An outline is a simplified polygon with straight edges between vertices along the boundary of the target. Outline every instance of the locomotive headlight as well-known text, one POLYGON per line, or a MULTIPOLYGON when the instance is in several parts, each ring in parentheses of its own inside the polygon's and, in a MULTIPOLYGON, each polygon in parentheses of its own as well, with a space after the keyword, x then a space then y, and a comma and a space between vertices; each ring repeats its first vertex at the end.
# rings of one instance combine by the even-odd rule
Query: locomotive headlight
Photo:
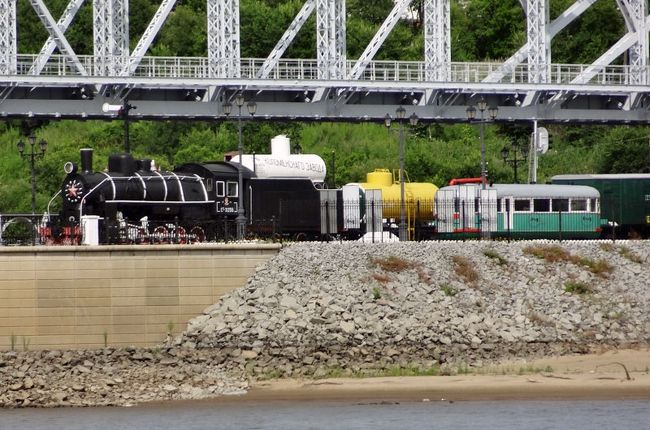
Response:
POLYGON ((68 174, 74 173, 77 171, 77 167, 74 163, 70 162, 66 162, 63 167, 65 173, 68 174))

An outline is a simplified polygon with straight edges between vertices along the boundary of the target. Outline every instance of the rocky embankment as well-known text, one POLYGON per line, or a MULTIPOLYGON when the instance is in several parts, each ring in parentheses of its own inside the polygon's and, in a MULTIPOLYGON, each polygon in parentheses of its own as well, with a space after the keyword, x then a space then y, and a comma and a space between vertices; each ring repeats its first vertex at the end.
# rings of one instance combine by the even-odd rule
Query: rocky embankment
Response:
POLYGON ((625 243, 571 242, 552 244, 536 242, 447 242, 368 244, 297 244, 287 247, 249 280, 247 286, 232 293, 191 321, 177 345, 184 348, 215 348, 229 353, 232 363, 256 377, 374 373, 399 367, 478 366, 488 361, 524 356, 586 351, 596 345, 619 346, 650 341, 650 246, 649 242, 633 241, 625 243))
POLYGON ((457 366, 474 366, 516 357, 582 352, 601 346, 616 347, 650 343, 650 242, 632 241, 624 243, 566 242, 561 244, 485 242, 441 242, 373 244, 345 243, 303 243, 288 246, 254 274, 245 287, 231 293, 190 321, 185 332, 167 345, 152 349, 106 349, 79 351, 25 351, 0 353, 0 406, 128 405, 151 400, 190 399, 244 392, 250 378, 390 373, 396 368, 415 367, 453 373, 457 366))
POLYGON ((213 351, 182 350, 168 347, 147 349, 134 348, 63 351, 28 351, 0 353, 0 406, 5 407, 116 406, 127 406, 149 401, 188 399, 198 399, 222 395, 243 394, 248 388, 248 378, 240 372, 226 372, 224 364, 228 357, 213 351))

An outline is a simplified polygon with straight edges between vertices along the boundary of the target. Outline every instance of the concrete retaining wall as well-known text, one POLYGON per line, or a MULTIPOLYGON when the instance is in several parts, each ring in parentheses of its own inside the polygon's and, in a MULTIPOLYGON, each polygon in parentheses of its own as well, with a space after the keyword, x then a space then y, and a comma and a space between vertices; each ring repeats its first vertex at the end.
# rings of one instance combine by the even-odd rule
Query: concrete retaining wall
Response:
POLYGON ((13 343, 15 349, 55 349, 127 345, 150 346, 164 341, 170 328, 174 334, 183 331, 187 321, 218 300, 220 296, 244 285, 257 266, 265 262, 279 251, 280 246, 272 244, 233 244, 225 245, 201 244, 196 245, 69 247, 0 247, 0 349, 10 349, 13 343))

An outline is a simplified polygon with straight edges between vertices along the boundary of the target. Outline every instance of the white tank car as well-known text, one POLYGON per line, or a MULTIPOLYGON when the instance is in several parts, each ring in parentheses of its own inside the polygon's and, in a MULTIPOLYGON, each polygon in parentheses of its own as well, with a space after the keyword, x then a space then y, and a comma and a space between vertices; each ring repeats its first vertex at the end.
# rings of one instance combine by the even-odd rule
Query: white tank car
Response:
MULTIPOLYGON (((262 178, 273 178, 288 177, 293 178, 298 177, 311 179, 316 184, 322 184, 326 176, 326 164, 320 156, 313 154, 290 154, 290 139, 284 135, 274 137, 271 141, 271 154, 243 154, 243 165, 254 172, 257 177, 262 178)), ((239 156, 235 155, 229 160, 236 163, 239 163, 239 156)))

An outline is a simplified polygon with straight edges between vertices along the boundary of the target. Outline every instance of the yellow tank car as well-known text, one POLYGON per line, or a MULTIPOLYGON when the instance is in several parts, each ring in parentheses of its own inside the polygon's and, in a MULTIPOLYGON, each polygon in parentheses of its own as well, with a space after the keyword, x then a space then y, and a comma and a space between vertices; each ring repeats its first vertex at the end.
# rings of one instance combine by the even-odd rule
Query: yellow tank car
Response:
MULTIPOLYGON (((399 181, 399 171, 392 172, 387 169, 377 169, 367 174, 367 182, 358 184, 365 189, 377 189, 382 191, 383 217, 396 219, 400 219, 400 203, 401 189, 399 181)), ((422 183, 408 182, 408 176, 405 176, 405 207, 409 226, 411 226, 416 222, 426 220, 432 220, 434 215, 434 196, 438 189, 434 184, 428 183, 422 183)))

